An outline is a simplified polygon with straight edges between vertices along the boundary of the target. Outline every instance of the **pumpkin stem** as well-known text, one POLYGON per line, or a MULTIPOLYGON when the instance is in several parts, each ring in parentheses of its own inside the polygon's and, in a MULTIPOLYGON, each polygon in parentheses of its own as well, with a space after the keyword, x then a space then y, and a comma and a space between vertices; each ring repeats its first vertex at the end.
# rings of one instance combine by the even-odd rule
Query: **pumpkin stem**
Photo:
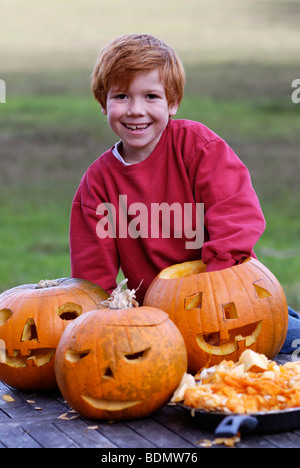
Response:
POLYGON ((135 307, 138 307, 139 305, 135 298, 135 294, 140 286, 136 289, 128 290, 130 289, 122 289, 125 284, 127 283, 128 279, 124 279, 124 280, 120 282, 115 290, 111 294, 109 298, 101 303, 102 305, 111 309, 123 309, 135 307))
POLYGON ((59 284, 57 280, 49 280, 45 279, 47 280, 40 280, 38 284, 37 284, 35 289, 43 289, 45 288, 59 286, 59 284))

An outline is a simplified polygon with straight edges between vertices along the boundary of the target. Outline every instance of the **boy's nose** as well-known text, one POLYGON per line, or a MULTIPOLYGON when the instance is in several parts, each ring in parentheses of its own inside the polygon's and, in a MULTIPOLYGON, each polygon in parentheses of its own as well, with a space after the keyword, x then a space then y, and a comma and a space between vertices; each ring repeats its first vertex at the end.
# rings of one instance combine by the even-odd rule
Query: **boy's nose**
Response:
POLYGON ((143 106, 141 102, 138 100, 131 100, 129 103, 129 105, 127 111, 127 115, 131 116, 136 115, 145 115, 145 111, 143 106))

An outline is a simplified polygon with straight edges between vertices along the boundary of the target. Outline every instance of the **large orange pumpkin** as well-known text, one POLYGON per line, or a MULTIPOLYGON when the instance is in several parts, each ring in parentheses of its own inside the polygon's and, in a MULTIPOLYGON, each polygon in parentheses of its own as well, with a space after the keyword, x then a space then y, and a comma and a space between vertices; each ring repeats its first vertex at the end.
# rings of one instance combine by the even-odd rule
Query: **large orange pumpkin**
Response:
POLYGON ((90 282, 80 279, 63 278, 55 280, 43 280, 36 284, 30 284, 18 286, 4 292, 0 296, 0 380, 14 387, 25 390, 49 390, 57 387, 54 366, 54 354, 61 335, 69 322, 80 315, 97 307, 101 307, 100 302, 110 296, 102 288, 90 282))
POLYGON ((281 286, 273 274, 261 263, 257 259, 249 258, 244 263, 221 271, 207 272, 205 264, 200 261, 188 262, 172 266, 162 271, 154 280, 147 291, 144 301, 144 305, 158 307, 167 312, 182 333, 187 347, 189 368, 191 372, 196 372, 203 367, 217 364, 224 359, 237 361, 241 353, 248 348, 265 355, 271 359, 279 352, 284 342, 288 325, 288 309, 285 296, 281 286))
POLYGON ((90 312, 68 325, 61 338, 56 355, 56 374, 59 387, 66 400, 76 411, 91 419, 115 420, 137 418, 146 416, 158 409, 168 401, 179 384, 184 373, 187 369, 187 357, 185 345, 181 334, 165 312, 151 307, 134 307, 130 304, 116 309, 110 308, 90 312))

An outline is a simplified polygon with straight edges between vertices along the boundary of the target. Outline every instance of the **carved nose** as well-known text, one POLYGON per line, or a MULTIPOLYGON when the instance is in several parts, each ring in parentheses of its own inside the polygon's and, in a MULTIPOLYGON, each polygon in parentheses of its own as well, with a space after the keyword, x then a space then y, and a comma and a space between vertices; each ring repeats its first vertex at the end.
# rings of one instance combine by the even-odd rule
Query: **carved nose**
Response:
POLYGON ((29 318, 26 322, 22 333, 21 342, 28 341, 34 341, 39 342, 38 337, 36 325, 33 318, 29 318))
POLYGON ((105 370, 105 372, 103 374, 103 378, 109 378, 113 379, 114 377, 113 371, 112 371, 111 367, 108 366, 105 370))

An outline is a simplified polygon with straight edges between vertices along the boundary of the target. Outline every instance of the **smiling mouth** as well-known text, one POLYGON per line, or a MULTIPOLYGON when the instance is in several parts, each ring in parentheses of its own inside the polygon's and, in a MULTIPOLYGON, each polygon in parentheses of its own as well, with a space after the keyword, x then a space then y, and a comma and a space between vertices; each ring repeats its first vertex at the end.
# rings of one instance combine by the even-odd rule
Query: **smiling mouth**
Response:
POLYGON ((244 341, 246 347, 251 346, 257 339, 261 331, 262 325, 262 321, 258 321, 248 325, 234 329, 229 332, 229 340, 220 340, 220 333, 198 335, 197 340, 198 346, 204 351, 210 354, 220 356, 228 355, 238 350, 238 341, 244 341))
POLYGON ((145 130, 151 125, 150 123, 144 124, 130 124, 122 123, 123 126, 129 130, 136 131, 141 131, 145 130))
POLYGON ((19 368, 30 367, 41 367, 49 363, 53 356, 56 349, 50 348, 42 348, 44 349, 29 350, 29 355, 25 356, 20 355, 20 350, 14 350, 13 356, 9 356, 6 350, 0 349, 0 362, 7 365, 11 367, 19 368))
POLYGON ((102 410, 114 411, 118 411, 123 410, 136 405, 137 404, 141 402, 139 401, 117 400, 110 400, 91 397, 85 395, 81 395, 81 398, 90 405, 94 407, 95 408, 102 410))

